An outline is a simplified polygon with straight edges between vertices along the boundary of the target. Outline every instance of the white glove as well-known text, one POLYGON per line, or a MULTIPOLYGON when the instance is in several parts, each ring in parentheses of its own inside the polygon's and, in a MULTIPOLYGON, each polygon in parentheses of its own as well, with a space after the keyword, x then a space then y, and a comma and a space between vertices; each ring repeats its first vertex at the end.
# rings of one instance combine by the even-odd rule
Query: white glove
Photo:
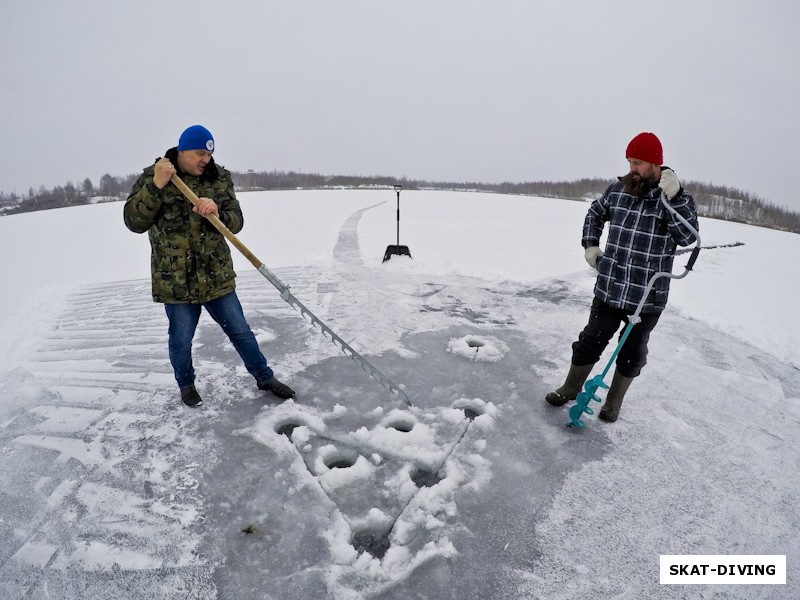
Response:
POLYGON ((590 246, 585 249, 585 259, 588 264, 593 268, 597 269, 597 260, 604 255, 601 249, 597 246, 590 246))
POLYGON ((676 175, 673 170, 666 168, 668 169, 662 169, 661 176, 658 186, 663 190, 666 195, 668 200, 672 200, 680 191, 681 185, 676 175))

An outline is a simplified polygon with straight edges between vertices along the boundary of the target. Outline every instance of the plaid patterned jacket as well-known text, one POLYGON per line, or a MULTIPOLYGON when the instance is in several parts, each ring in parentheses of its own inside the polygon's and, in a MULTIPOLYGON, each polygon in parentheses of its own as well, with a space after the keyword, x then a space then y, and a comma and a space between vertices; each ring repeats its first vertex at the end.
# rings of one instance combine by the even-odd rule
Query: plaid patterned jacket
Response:
MULTIPOLYGON (((641 299, 647 285, 654 274, 672 270, 676 246, 687 246, 695 241, 695 236, 664 207, 660 199, 661 188, 655 187, 642 196, 636 197, 626 192, 621 181, 610 186, 602 197, 592 203, 584 221, 582 247, 599 246, 605 222, 609 223, 608 236, 603 256, 597 261, 598 274, 594 290, 595 296, 610 306, 634 312, 641 299)), ((666 306, 671 278, 663 277, 657 280, 642 309, 643 313, 661 312, 666 306)), ((682 190, 669 204, 699 232, 695 202, 690 194, 682 190)))

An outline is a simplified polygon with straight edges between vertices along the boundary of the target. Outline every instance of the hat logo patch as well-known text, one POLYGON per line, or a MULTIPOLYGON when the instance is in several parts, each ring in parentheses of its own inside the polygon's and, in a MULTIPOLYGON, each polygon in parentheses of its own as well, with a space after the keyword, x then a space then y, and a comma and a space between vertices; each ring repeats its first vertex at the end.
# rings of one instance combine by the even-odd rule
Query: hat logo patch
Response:
POLYGON ((206 147, 209 152, 213 152, 214 150, 214 143, 213 139, 210 139, 206 141, 206 147))

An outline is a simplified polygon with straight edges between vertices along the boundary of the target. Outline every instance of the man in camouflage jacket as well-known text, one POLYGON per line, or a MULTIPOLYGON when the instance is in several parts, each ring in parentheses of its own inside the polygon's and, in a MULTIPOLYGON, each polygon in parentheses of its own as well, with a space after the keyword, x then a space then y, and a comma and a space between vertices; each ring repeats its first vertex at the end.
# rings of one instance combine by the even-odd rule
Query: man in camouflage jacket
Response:
POLYGON ((207 216, 214 214, 235 234, 243 228, 243 215, 235 194, 230 172, 213 161, 214 141, 209 131, 202 126, 196 125, 185 130, 180 138, 178 146, 167 151, 165 156, 146 168, 134 185, 124 207, 124 220, 127 228, 136 233, 148 233, 151 249, 152 294, 154 301, 164 303, 169 322, 169 355, 181 393, 182 400, 189 406, 199 406, 202 402, 194 384, 195 376, 191 358, 191 345, 202 307, 221 325, 261 389, 268 390, 285 399, 293 396, 294 392, 275 378, 245 318, 235 291, 235 274, 230 250, 222 234, 208 221, 207 216), (201 200, 195 208, 169 180, 178 174, 201 200))
MULTIPOLYGON (((646 132, 638 135, 629 143, 626 153, 631 172, 608 188, 603 196, 592 203, 585 218, 582 240, 587 262, 598 271, 589 322, 574 343, 570 370, 564 385, 547 395, 546 399, 551 405, 560 406, 576 398, 593 367, 622 323, 626 324, 641 302, 648 283, 656 273, 671 272, 677 246, 686 246, 696 241, 693 231, 665 208, 660 195, 665 194, 671 207, 697 231, 698 224, 694 198, 682 188, 676 174, 668 167, 662 166, 663 154, 660 142, 654 134, 646 132), (599 246, 605 223, 610 224, 604 253, 599 246)), ((644 301, 639 322, 635 324, 617 356, 615 374, 599 417, 609 423, 617 420, 624 396, 633 379, 639 375, 646 362, 649 337, 667 303, 671 278, 663 277, 658 279, 644 301)))

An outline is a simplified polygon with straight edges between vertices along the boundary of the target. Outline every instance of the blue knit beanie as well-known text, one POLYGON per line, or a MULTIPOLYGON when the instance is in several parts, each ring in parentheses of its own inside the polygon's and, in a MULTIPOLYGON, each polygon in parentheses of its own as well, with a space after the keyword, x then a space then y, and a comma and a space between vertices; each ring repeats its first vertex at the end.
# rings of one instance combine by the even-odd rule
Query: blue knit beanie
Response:
POLYGON ((214 149, 214 139, 210 132, 202 126, 195 125, 188 128, 181 134, 177 148, 178 151, 195 150, 204 150, 213 153, 214 149))

